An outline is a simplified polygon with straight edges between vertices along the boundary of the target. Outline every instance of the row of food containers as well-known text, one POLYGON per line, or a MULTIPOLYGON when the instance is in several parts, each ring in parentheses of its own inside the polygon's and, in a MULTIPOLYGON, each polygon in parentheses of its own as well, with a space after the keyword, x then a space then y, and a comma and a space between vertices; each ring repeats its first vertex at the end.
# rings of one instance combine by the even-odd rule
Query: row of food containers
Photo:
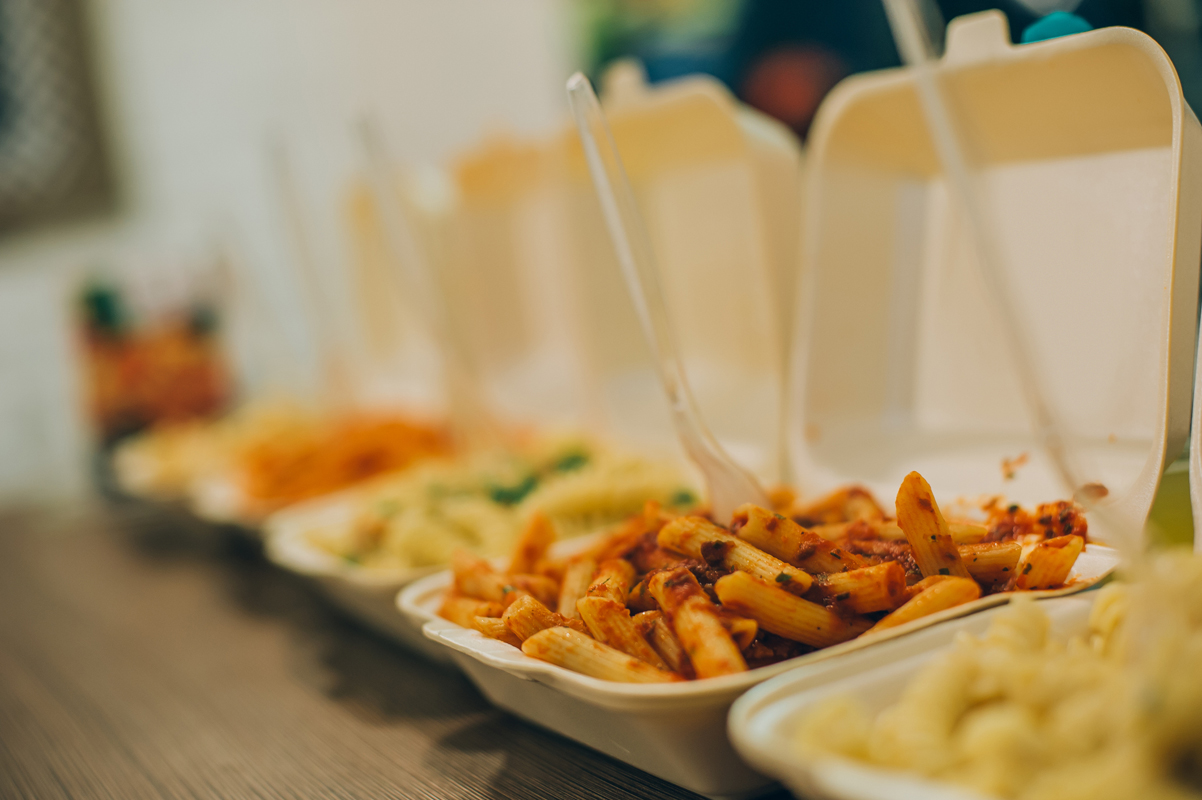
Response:
MULTIPOLYGON (((483 148, 457 163, 451 192, 408 195, 454 324, 501 436, 468 449, 436 412, 328 411, 260 401, 216 424, 149 433, 117 453, 118 472, 131 493, 186 500, 199 515, 265 533, 267 554, 282 567, 311 577, 336 603, 428 657, 455 662, 496 705, 702 795, 753 796, 783 778, 799 791, 842 797, 891 796, 892 779, 851 759, 815 760, 798 742, 799 719, 813 695, 847 683, 882 708, 902 693, 905 677, 964 632, 1009 625, 1032 609, 990 610, 1017 595, 1042 598, 1055 638, 1090 632, 1090 591, 1120 564, 1108 541, 1140 549, 1125 531, 1143 531, 1164 472, 1183 450, 1190 428, 1202 239, 1202 128, 1184 101, 1171 62, 1150 38, 1129 29, 1107 29, 1015 48, 997 12, 952 21, 944 64, 977 134, 1008 268, 1045 391, 1057 409, 1086 485, 1064 488, 1040 449, 999 321, 928 138, 910 73, 899 70, 850 77, 824 101, 803 159, 787 133, 700 78, 649 89, 625 66, 610 75, 605 108, 650 229, 670 309, 703 416, 732 455, 774 488, 766 503, 714 520, 696 478, 672 446, 671 427, 571 129, 543 142, 483 148), (1106 509, 1087 523, 1074 489, 1106 509)), ((358 197, 356 226, 379 262, 383 207, 358 197)), ((382 331, 406 299, 386 303, 380 263, 363 267, 382 331)))

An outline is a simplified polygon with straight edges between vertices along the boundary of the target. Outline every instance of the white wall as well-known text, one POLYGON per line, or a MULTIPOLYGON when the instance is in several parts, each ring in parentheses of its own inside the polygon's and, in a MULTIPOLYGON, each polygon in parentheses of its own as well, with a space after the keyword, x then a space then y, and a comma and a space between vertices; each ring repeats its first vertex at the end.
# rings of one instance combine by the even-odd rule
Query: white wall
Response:
POLYGON ((284 270, 290 254, 270 183, 266 159, 267 143, 272 136, 287 143, 316 225, 315 244, 323 258, 340 258, 343 246, 333 216, 341 183, 360 163, 352 125, 365 111, 377 116, 393 154, 415 162, 443 159, 490 129, 539 132, 554 124, 563 112, 563 84, 571 62, 563 0, 92 0, 90 5, 104 104, 127 203, 120 219, 0 241, 0 500, 78 493, 86 489, 87 428, 79 418, 66 305, 79 272, 97 263, 199 249, 219 230, 235 227, 245 255, 272 270, 284 270))

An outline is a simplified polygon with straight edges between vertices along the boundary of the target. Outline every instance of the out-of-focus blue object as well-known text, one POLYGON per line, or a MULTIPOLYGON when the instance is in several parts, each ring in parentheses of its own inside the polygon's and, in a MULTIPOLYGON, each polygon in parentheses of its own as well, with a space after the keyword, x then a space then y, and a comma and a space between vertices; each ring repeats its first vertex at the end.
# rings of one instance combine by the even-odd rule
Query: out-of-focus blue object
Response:
POLYGON ((1022 33, 1021 40, 1024 44, 1052 39, 1068 35, 1087 32, 1093 29, 1092 25, 1080 16, 1069 12, 1061 11, 1055 11, 1028 26, 1022 33))

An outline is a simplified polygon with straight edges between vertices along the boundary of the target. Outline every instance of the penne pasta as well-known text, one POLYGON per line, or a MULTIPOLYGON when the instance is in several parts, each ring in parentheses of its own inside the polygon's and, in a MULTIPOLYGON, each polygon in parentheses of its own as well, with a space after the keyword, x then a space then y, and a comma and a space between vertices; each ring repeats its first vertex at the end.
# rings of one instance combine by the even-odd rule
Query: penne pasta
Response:
POLYGON ((517 600, 507 608, 502 616, 502 620, 517 638, 523 641, 538 632, 553 627, 561 626, 568 627, 581 633, 585 633, 585 627, 579 620, 569 619, 552 611, 532 596, 526 596, 517 600))
POLYGON ((636 578, 635 568, 630 562, 620 559, 610 559, 600 563, 586 592, 586 596, 597 596, 606 597, 623 606, 627 603, 628 596, 636 578))
POLYGON ((520 647, 522 641, 513 633, 502 619, 495 617, 476 616, 473 621, 473 627, 487 637, 499 640, 515 646, 520 647))
POLYGON ((640 632, 645 638, 649 636, 656 620, 663 618, 662 611, 656 610, 648 610, 633 615, 632 619, 638 627, 640 632))
POLYGON ((661 617, 654 620, 648 634, 648 641, 673 671, 683 676, 691 678, 696 676, 691 664, 683 646, 666 619, 661 617))
POLYGON ((444 600, 437 614, 464 627, 472 628, 476 617, 500 617, 504 610, 502 603, 486 601, 454 594, 450 594, 444 600))
POLYGON ((949 580, 952 576, 938 575, 934 575, 923 579, 914 584, 907 587, 907 600, 911 599, 931 586, 944 581, 949 580))
MULTIPOLYGON (((732 521, 732 527, 737 533, 738 538, 787 563, 811 573, 845 571, 867 566, 868 562, 823 538, 803 528, 792 520, 749 503, 737 509, 732 521)), ((767 579, 771 576, 759 575, 767 579)))
POLYGON ((586 595, 597 568, 596 561, 589 557, 580 557, 570 561, 564 572, 559 594, 557 612, 569 618, 580 619, 577 602, 586 595))
POLYGON ((646 578, 638 583, 631 589, 627 599, 627 606, 633 610, 646 612, 658 610, 658 604, 649 591, 646 578))
POLYGON ((1017 568, 1016 588, 1023 590, 1047 589, 1062 585, 1067 581, 1073 567, 1084 546, 1084 540, 1081 536, 1069 535, 1045 540, 1037 544, 1022 555, 1017 568))
POLYGON ((1016 576, 1018 564, 1022 553, 1022 546, 1017 542, 989 543, 960 545, 958 549, 961 559, 972 578, 986 587, 1005 582, 1016 576))
POLYGON ((861 618, 845 619, 832 609, 797 597, 778 588, 773 584, 743 572, 734 572, 717 581, 714 587, 723 606, 755 620, 761 628, 775 634, 815 647, 826 647, 854 638, 871 626, 871 621, 861 618))
POLYGON ((529 519, 516 545, 509 567, 507 571, 512 574, 535 573, 537 566, 556 537, 554 527, 548 517, 540 512, 536 512, 529 519))
POLYGON ((606 680, 637 683, 669 682, 681 680, 680 676, 674 673, 661 670, 573 630, 562 627, 553 627, 535 634, 523 642, 521 648, 526 655, 593 677, 606 680))
POLYGON ((873 633, 902 625, 932 614, 978 599, 981 594, 980 586, 972 579, 950 576, 945 579, 934 582, 895 611, 879 621, 868 632, 873 633))
MULTIPOLYGON (((946 521, 949 534, 957 545, 981 543, 990 531, 986 526, 973 523, 957 521, 946 521)), ((887 540, 905 540, 905 534, 896 520, 885 520, 880 522, 868 523, 879 538, 887 540)))
POLYGON ((578 604, 580 615, 588 630, 596 640, 658 668, 667 670, 668 666, 645 639, 638 626, 632 619, 628 610, 620 604, 606 597, 592 596, 581 599, 578 604))
POLYGON ((735 614, 727 609, 719 607, 719 618, 741 651, 746 650, 751 644, 757 635, 759 628, 758 623, 753 619, 735 614))
POLYGON ((491 638, 521 647, 524 653, 591 676, 620 681, 668 681, 729 675, 793 658, 810 650, 844 643, 867 632, 887 630, 972 601, 987 591, 1053 588, 1066 582, 1086 540, 1067 531, 1086 530, 1082 512, 1069 501, 1041 506, 1038 520, 1016 504, 1001 509, 999 497, 983 500, 990 524, 946 520, 923 476, 912 471, 901 484, 896 501, 897 519, 888 519, 866 490, 851 486, 801 508, 791 518, 750 503, 735 510, 729 530, 702 516, 672 516, 650 501, 642 512, 572 556, 551 556, 554 529, 547 518, 534 513, 520 535, 506 572, 467 552, 456 552, 452 560, 453 584, 439 612, 444 617, 491 638))
POLYGON ((668 618, 674 632, 684 647, 698 678, 712 677, 746 671, 747 667, 740 650, 729 633, 720 621, 716 607, 702 589, 688 568, 681 567, 656 573, 649 578, 649 589, 668 618))
POLYGON ((896 499, 898 522, 911 546, 913 557, 923 577, 939 574, 966 578, 970 577, 928 483, 918 472, 910 472, 903 481, 896 499))
POLYGON ((812 586, 812 577, 804 571, 775 557, 739 537, 700 517, 681 517, 665 525, 658 534, 658 543, 662 547, 728 570, 741 570, 778 583, 783 589, 801 595, 812 586))
POLYGON ((806 504, 796 505, 791 509, 791 515, 816 525, 845 522, 864 519, 869 520, 884 518, 884 512, 870 492, 860 486, 847 486, 836 490, 823 497, 806 504))
POLYGON ((833 599, 844 609, 860 614, 892 610, 900 606, 908 599, 905 570, 894 560, 877 565, 864 567, 849 571, 818 576, 815 585, 823 596, 833 599))
POLYGON ((559 592, 559 585, 552 579, 542 575, 532 574, 510 574, 504 576, 505 582, 501 589, 506 596, 514 592, 531 595, 547 606, 556 605, 559 592))
POLYGON ((451 566, 456 590, 466 596, 498 602, 502 601, 505 593, 502 588, 508 584, 501 575, 495 572, 487 561, 461 549, 457 549, 453 552, 451 566))

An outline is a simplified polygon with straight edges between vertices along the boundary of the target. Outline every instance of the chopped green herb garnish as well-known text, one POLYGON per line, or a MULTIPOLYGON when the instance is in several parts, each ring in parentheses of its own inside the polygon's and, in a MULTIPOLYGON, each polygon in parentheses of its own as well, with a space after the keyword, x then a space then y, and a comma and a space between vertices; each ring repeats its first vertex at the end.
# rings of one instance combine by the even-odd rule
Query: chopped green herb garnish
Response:
POLYGON ((774 513, 773 516, 777 519, 782 521, 786 521, 787 519, 786 517, 778 513, 774 513))
POLYGON ((937 571, 941 575, 950 575, 950 570, 947 568, 941 568, 937 571))
POLYGON ((775 581, 782 584, 788 583, 792 580, 791 576, 784 572, 781 572, 776 576, 775 581))
POLYGON ((1028 563, 1023 570, 1022 574, 1025 575, 1029 573, 1032 569, 1033 568, 1033 564, 1032 563, 1028 563))
POLYGON ((686 489, 680 489, 672 495, 669 500, 669 504, 674 507, 689 507, 697 504, 697 497, 690 491, 686 489))
POLYGON ((835 601, 847 601, 850 597, 850 592, 846 592, 835 595, 835 601))
POLYGON ((511 585, 506 585, 502 587, 503 594, 506 594, 515 591, 515 587, 511 585))
POLYGON ((830 553, 832 557, 838 560, 841 560, 841 555, 837 549, 833 549, 830 553))
POLYGON ((496 485, 490 486, 488 490, 490 498, 498 504, 509 506, 518 504, 530 494, 536 487, 538 483, 537 476, 530 474, 516 484, 506 486, 496 485))
POLYGON ((1020 508, 1018 504, 1013 504, 1008 507, 1008 513, 1013 514, 1017 513, 1020 508))
POLYGON ((574 471, 579 469, 586 465, 589 461, 589 455, 581 451, 573 451, 562 456, 552 464, 552 471, 561 473, 574 471))

